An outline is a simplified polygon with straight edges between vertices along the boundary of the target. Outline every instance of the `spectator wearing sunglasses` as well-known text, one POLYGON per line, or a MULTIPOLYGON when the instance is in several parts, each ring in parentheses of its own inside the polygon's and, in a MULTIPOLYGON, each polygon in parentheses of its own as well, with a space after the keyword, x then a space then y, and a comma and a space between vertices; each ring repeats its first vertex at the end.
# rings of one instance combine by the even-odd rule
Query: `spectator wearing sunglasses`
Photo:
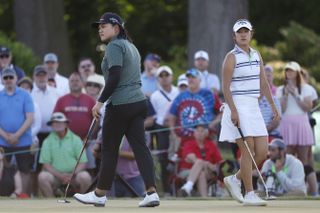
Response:
MULTIPOLYGON (((20 68, 19 67, 12 64, 12 54, 10 49, 9 48, 4 46, 0 46, 0 77, 2 74, 3 69, 8 68, 13 69, 15 72, 17 76, 18 80, 19 80, 25 76, 25 72, 20 68)), ((0 91, 2 86, 3 89, 1 82, 0 83, 0 91)))
MULTIPOLYGON (((0 147, 2 147, 6 153, 29 150, 32 143, 31 125, 32 125, 34 114, 34 107, 32 99, 28 92, 16 86, 17 80, 17 76, 14 70, 6 67, 2 72, 1 78, 5 88, 0 93, 0 147)), ((33 163, 33 157, 28 151, 15 156, 19 172, 21 173, 23 190, 26 194, 31 178, 30 173, 33 163)), ((13 155, 7 155, 6 158, 9 163, 13 155)))
MULTIPOLYGON (((166 118, 168 114, 172 101, 179 95, 179 91, 176 87, 172 85, 172 78, 173 72, 171 68, 167 66, 162 66, 157 69, 156 73, 159 89, 152 93, 150 100, 154 109, 156 113, 155 128, 159 130, 156 134, 157 142, 157 149, 163 151, 168 150, 169 146, 169 139, 170 131, 168 130, 166 131, 159 131, 164 129, 164 128, 168 128, 168 123, 166 118)), ((163 153, 158 155, 161 167, 161 178, 163 186, 164 191, 168 194, 170 193, 169 176, 167 169, 168 163, 168 156, 167 151, 163 153)))

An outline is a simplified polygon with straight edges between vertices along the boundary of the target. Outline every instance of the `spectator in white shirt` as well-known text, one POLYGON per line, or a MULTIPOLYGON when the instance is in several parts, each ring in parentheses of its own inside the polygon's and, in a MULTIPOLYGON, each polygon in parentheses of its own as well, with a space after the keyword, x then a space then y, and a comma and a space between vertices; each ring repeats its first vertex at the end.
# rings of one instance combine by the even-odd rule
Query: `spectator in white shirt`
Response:
POLYGON ((44 60, 43 61, 46 68, 48 72, 48 79, 54 79, 54 80, 57 90, 61 96, 62 96, 69 93, 70 91, 69 87, 69 83, 68 78, 67 78, 63 76, 58 73, 58 66, 59 68, 58 58, 56 54, 52 53, 49 53, 44 56, 44 60))
POLYGON ((220 82, 218 77, 216 74, 210 73, 208 72, 209 60, 209 56, 207 52, 203 50, 200 50, 196 52, 194 56, 194 62, 195 68, 199 70, 201 74, 201 81, 200 88, 203 88, 208 89, 212 91, 213 89, 215 92, 219 92, 220 90, 220 82))
MULTIPOLYGON (((176 87, 172 85, 172 75, 173 73, 171 68, 167 66, 162 66, 157 69, 156 75, 159 86, 159 89, 152 93, 150 100, 153 107, 156 113, 155 128, 159 130, 163 129, 168 127, 168 123, 166 122, 166 118, 170 107, 172 102, 178 95, 180 91, 176 87)), ((166 194, 170 194, 169 175, 167 170, 168 162, 168 156, 167 151, 169 147, 169 138, 170 130, 160 131, 156 133, 157 141, 157 149, 165 152, 159 154, 159 159, 161 167, 161 178, 164 190, 166 194)))
MULTIPOLYGON (((39 133, 41 126, 41 113, 39 105, 33 99, 35 114, 34 112, 34 117, 33 122, 31 127, 32 139, 33 143, 32 145, 33 147, 38 144, 38 140, 37 135, 39 133)), ((32 80, 28 77, 23 77, 23 78, 19 80, 17 84, 19 87, 24 89, 30 93, 30 95, 33 88, 33 84, 32 80)))
POLYGON ((49 134, 51 130, 51 129, 47 124, 47 123, 50 119, 57 101, 60 96, 56 88, 55 88, 48 86, 48 73, 47 68, 41 65, 37 65, 39 66, 36 66, 33 73, 34 83, 34 87, 31 93, 31 95, 33 99, 37 104, 39 106, 42 120, 41 123, 41 127, 39 132, 38 137, 40 144, 40 148, 42 143, 42 142, 49 134))

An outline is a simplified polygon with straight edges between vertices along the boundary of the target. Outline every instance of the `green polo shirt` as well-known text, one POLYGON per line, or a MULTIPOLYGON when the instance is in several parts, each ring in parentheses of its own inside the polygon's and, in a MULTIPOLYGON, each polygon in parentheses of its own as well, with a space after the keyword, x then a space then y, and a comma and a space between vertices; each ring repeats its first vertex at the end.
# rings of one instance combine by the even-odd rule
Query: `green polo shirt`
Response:
POLYGON ((108 70, 113 66, 122 66, 122 71, 120 76, 120 80, 116 88, 111 96, 108 101, 115 105, 133 103, 144 100, 145 97, 141 90, 141 70, 140 65, 141 58, 139 53, 136 47, 132 43, 125 39, 120 39, 114 38, 107 44, 105 54, 101 64, 101 68, 106 81, 107 81, 108 77, 108 70))
MULTIPOLYGON (((50 164, 56 170, 62 173, 72 173, 77 161, 79 155, 83 146, 82 140, 70 130, 68 129, 67 133, 63 139, 60 139, 55 132, 50 133, 48 137, 44 141, 41 149, 39 162, 43 164, 50 164)), ((86 153, 84 152, 81 158, 80 163, 84 163, 88 161, 87 160, 86 153)))

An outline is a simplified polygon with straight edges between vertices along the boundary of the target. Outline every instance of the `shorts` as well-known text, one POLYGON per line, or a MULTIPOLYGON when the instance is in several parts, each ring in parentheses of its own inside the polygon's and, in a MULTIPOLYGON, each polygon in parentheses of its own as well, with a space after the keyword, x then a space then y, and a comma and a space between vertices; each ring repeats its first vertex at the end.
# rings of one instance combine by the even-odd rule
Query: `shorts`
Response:
POLYGON ((27 173, 31 171, 33 166, 34 160, 34 154, 33 156, 30 152, 30 146, 24 146, 22 147, 3 147, 5 153, 12 153, 26 151, 26 152, 15 154, 6 155, 6 159, 10 164, 13 155, 14 155, 16 160, 18 169, 20 172, 27 173))
MULTIPOLYGON (((268 134, 265 123, 263 118, 259 107, 258 98, 245 96, 233 96, 233 100, 237 110, 240 122, 240 127, 243 133, 244 137, 251 137, 268 136, 268 134)), ((232 123, 231 118, 231 111, 228 105, 224 103, 223 113, 221 123, 221 129, 219 141, 224 142, 224 141, 233 142, 237 139, 241 138, 240 134, 236 126, 232 123)))

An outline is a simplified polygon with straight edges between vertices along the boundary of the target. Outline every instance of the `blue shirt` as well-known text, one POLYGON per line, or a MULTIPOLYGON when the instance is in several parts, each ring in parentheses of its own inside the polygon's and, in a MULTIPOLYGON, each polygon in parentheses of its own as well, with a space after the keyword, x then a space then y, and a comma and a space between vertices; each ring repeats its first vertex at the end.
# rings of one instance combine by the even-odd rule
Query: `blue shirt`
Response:
MULTIPOLYGON (((0 91, 0 128, 9 133, 14 133, 19 130, 21 126, 22 126, 26 119, 26 113, 34 112, 34 107, 32 99, 29 93, 20 88, 18 86, 13 94, 9 96, 5 90, 0 91)), ((32 141, 31 126, 23 134, 19 139, 19 143, 15 146, 20 147, 27 146, 31 145, 32 141)), ((0 146, 10 147, 11 145, 6 142, 3 137, 0 136, 0 146)))
MULTIPOLYGON (((271 107, 265 96, 264 96, 259 100, 259 104, 260 110, 266 125, 267 126, 272 122, 273 116, 273 112, 271 107)), ((273 97, 274 102, 276 107, 281 115, 281 107, 280 102, 278 98, 273 97)), ((279 133, 278 127, 269 132, 270 137, 271 136, 280 136, 280 131, 279 133)))
POLYGON ((184 126, 184 128, 180 128, 176 129, 177 135, 181 137, 193 137, 193 130, 195 125, 200 123, 204 124, 208 124, 215 119, 214 106, 215 102, 213 93, 207 89, 200 89, 197 93, 192 93, 188 90, 181 93, 174 100, 171 106, 170 110, 170 114, 175 115, 177 119, 176 126, 184 126))
POLYGON ((141 88, 143 93, 145 94, 149 94, 150 95, 158 89, 158 85, 157 78, 154 76, 148 77, 145 73, 144 71, 141 76, 141 78, 142 88, 141 88))

